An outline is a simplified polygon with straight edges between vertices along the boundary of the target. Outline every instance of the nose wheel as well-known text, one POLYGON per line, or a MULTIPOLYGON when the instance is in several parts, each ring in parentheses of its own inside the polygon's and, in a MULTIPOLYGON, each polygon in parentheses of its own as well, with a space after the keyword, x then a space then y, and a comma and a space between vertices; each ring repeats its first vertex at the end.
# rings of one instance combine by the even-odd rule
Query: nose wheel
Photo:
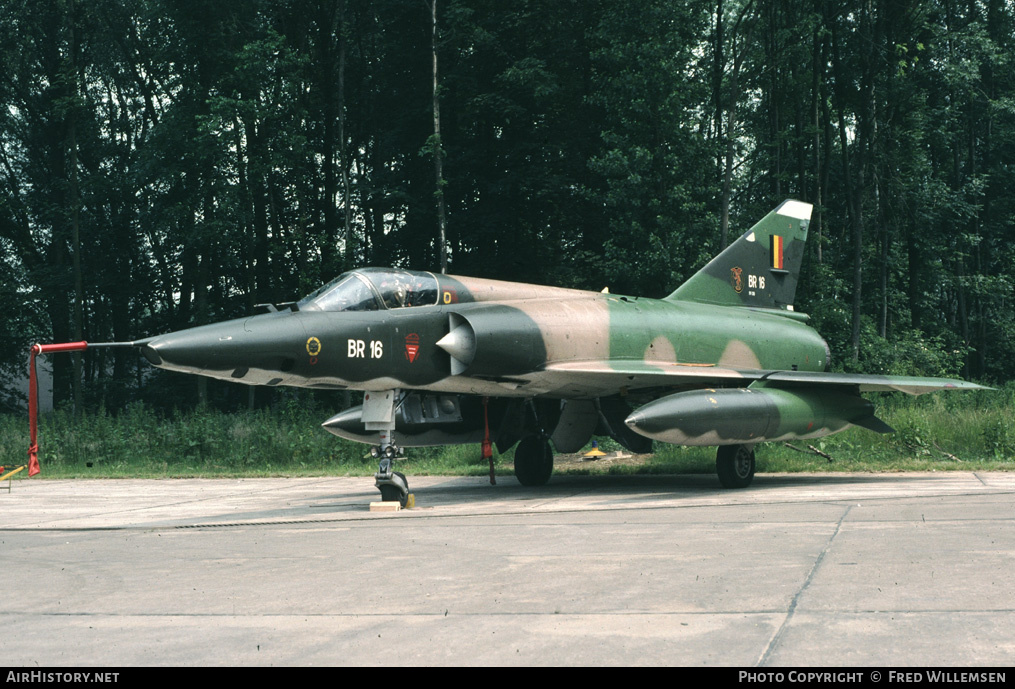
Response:
POLYGON ((399 502, 403 508, 407 505, 409 491, 407 479, 403 473, 392 470, 392 461, 394 453, 391 457, 384 456, 380 463, 378 471, 375 475, 375 485, 379 490, 384 502, 399 502))

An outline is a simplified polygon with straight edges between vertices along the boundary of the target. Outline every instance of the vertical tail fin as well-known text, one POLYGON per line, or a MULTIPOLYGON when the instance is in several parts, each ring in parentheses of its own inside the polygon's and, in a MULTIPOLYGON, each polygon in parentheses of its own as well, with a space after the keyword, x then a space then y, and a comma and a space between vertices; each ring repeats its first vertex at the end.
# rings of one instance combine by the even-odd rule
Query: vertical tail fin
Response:
POLYGON ((812 208, 811 204, 787 199, 666 298, 670 299, 721 305, 792 310, 812 208))

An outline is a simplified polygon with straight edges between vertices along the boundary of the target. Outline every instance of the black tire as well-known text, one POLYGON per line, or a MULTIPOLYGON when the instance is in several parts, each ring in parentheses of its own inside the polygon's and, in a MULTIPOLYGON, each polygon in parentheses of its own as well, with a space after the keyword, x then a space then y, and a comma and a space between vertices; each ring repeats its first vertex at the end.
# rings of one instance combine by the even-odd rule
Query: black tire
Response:
MULTIPOLYGON (((386 484, 379 487, 380 492, 382 497, 382 501, 387 502, 399 502, 402 507, 406 506, 408 498, 408 492, 403 494, 397 486, 390 484, 386 484)), ((406 488, 408 490, 408 482, 404 475, 400 472, 393 472, 405 482, 406 488)))
POLYGON ((745 445, 732 445, 728 446, 720 446, 717 451, 716 468, 719 480, 722 486, 726 488, 744 488, 750 485, 754 477, 755 471, 755 454, 753 446, 745 445))
POLYGON ((514 461, 515 475, 521 485, 529 487, 545 485, 548 481, 553 471, 553 453, 548 441, 537 436, 530 436, 521 440, 515 450, 514 461))

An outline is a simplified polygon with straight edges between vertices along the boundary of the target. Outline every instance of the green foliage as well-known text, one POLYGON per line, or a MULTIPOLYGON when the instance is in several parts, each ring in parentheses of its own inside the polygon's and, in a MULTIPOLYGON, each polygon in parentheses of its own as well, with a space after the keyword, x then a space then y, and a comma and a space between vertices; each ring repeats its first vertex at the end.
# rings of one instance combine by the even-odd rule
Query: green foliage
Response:
POLYGON ((966 346, 958 345, 951 348, 944 342, 943 336, 927 336, 917 330, 900 330, 892 333, 892 339, 879 337, 865 321, 866 328, 861 332, 861 369, 868 372, 901 375, 941 377, 959 377, 968 350, 966 346))
MULTIPOLYGON (((68 409, 41 416, 39 436, 41 465, 46 476, 160 476, 346 473, 361 474, 374 472, 373 462, 364 462, 365 446, 336 438, 319 427, 323 411, 293 403, 273 412, 267 409, 229 414, 208 408, 162 417, 141 404, 133 404, 115 418, 102 410, 77 420, 68 409)), ((0 435, 3 439, 0 464, 23 463, 27 442, 27 423, 23 415, 0 415, 0 435)))
POLYGON ((929 456, 931 452, 931 434, 929 426, 922 419, 918 421, 910 420, 896 428, 896 432, 892 439, 900 451, 904 453, 911 453, 917 456, 929 456))
POLYGON ((999 460, 1011 459, 1015 454, 1015 431, 1010 420, 997 419, 983 427, 983 440, 986 450, 999 460))
MULTIPOLYGON (((275 408, 226 414, 209 408, 163 416, 140 404, 133 404, 116 417, 102 410, 77 419, 67 409, 42 416, 39 432, 43 478, 310 475, 372 475, 377 467, 364 445, 338 439, 319 427, 326 411, 295 399, 275 408)), ((759 472, 810 471, 866 471, 1015 469, 1015 386, 1002 389, 954 395, 942 394, 914 398, 898 393, 881 395, 876 399, 877 415, 898 431, 883 436, 860 428, 812 441, 793 441, 798 453, 780 443, 766 443, 757 448, 759 472), (810 444, 834 458, 830 461, 807 450, 810 444)), ((679 447, 657 443, 654 456, 635 462, 587 462, 566 472, 619 474, 714 473, 715 448, 679 447)), ((485 476, 490 468, 477 445, 409 449, 397 468, 408 474, 485 476)), ((0 465, 10 466, 24 463, 28 442, 27 420, 23 414, 0 414, 0 465)), ((494 462, 498 475, 510 473, 513 450, 504 455, 495 453, 494 462)), ((620 447, 605 438, 599 445, 610 454, 620 447)))

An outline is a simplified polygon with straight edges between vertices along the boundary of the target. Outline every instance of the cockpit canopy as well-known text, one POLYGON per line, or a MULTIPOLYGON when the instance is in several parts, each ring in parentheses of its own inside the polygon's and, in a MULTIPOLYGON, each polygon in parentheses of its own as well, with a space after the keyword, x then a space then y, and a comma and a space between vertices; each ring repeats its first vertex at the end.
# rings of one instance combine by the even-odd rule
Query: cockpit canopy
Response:
POLYGON ((298 302, 299 310, 313 309, 332 312, 341 311, 370 311, 417 306, 435 305, 438 300, 438 282, 434 275, 428 272, 379 268, 366 268, 344 273, 298 302))

